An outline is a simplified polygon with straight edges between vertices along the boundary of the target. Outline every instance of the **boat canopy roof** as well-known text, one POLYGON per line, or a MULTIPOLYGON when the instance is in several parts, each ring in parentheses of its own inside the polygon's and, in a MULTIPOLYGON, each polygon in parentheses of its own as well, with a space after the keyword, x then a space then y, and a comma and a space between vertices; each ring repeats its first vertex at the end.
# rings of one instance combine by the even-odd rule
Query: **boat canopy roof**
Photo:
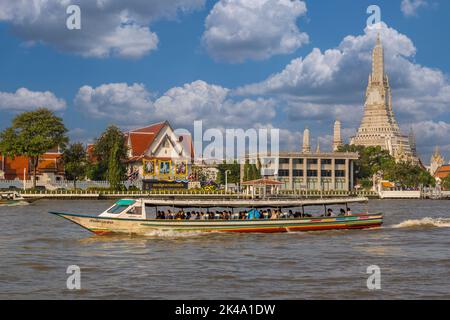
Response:
POLYGON ((214 200, 202 199, 192 199, 188 200, 184 199, 142 199, 143 203, 148 206, 172 206, 180 208, 192 208, 196 207, 207 208, 217 207, 232 208, 271 208, 269 207, 278 208, 298 207, 307 206, 336 205, 344 205, 350 203, 363 203, 368 201, 368 198, 364 197, 357 197, 353 198, 343 198, 321 199, 306 199, 294 200, 290 199, 268 200, 260 199, 262 200, 246 199, 229 199, 225 200, 221 199, 214 200))

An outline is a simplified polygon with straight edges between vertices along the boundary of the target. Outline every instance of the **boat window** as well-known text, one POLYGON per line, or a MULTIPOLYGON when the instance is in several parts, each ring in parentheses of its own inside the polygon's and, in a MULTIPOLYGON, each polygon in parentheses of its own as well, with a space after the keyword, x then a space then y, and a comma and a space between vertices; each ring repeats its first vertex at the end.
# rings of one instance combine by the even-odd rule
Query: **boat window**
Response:
POLYGON ((142 213, 142 207, 138 206, 134 207, 131 208, 131 209, 127 211, 127 214, 137 215, 141 215, 142 213))
POLYGON ((122 212, 127 208, 128 208, 128 205, 121 205, 117 204, 115 205, 107 211, 107 213, 116 214, 118 214, 122 212))

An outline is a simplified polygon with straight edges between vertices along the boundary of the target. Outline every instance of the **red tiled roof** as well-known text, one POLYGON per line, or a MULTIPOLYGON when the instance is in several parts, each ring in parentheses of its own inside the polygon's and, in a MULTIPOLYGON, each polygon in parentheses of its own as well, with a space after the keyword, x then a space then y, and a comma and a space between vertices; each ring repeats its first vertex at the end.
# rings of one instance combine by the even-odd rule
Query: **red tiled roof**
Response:
POLYGON ((246 181, 241 184, 244 185, 282 185, 283 183, 279 181, 275 180, 267 179, 257 179, 259 180, 246 181))
POLYGON ((437 178, 443 179, 450 175, 450 165, 444 165, 439 168, 438 167, 437 171, 436 171, 434 176, 437 178))
POLYGON ((163 121, 165 122, 162 122, 150 125, 145 127, 132 130, 129 132, 136 133, 158 133, 164 126, 168 124, 167 121, 163 121))
POLYGON ((149 126, 130 131, 131 132, 125 133, 126 137, 129 137, 131 153, 133 157, 138 157, 144 154, 147 149, 149 148, 162 128, 169 124, 166 122, 163 122, 155 124, 149 126))
MULTIPOLYGON (((17 178, 23 179, 24 171, 25 170, 27 180, 31 174, 33 170, 31 166, 28 158, 24 156, 17 156, 13 158, 5 157, 4 162, 4 169, 5 179, 9 180, 13 180, 17 178)), ((40 158, 37 170, 38 174, 45 172, 53 172, 59 174, 63 174, 64 170, 62 162, 58 160, 62 157, 62 153, 46 153, 40 157, 40 158)), ((4 158, 0 155, 0 170, 4 158)))

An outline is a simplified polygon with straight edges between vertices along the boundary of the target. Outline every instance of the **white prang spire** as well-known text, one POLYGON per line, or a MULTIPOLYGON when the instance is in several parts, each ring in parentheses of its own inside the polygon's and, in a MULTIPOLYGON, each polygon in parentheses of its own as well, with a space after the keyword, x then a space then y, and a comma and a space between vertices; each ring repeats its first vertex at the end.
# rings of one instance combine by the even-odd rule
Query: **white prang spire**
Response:
POLYGON ((333 143, 333 150, 334 152, 338 151, 338 149, 343 143, 341 135, 341 122, 338 120, 336 120, 334 124, 334 128, 333 143))
POLYGON ((310 139, 310 132, 308 128, 305 128, 303 135, 303 143, 302 152, 305 153, 309 153, 311 152, 310 139))

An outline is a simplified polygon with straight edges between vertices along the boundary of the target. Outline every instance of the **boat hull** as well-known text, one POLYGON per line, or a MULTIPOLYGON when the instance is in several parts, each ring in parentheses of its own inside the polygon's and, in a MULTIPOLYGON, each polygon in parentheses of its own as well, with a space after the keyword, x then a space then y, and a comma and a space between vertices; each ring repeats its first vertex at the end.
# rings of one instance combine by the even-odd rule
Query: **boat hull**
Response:
POLYGON ((123 219, 91 216, 87 215, 65 213, 49 212, 71 221, 88 230, 96 234, 101 235, 119 233, 143 235, 149 234, 155 231, 160 232, 218 232, 241 233, 273 233, 310 231, 375 228, 382 226, 383 221, 383 214, 346 216, 342 217, 311 218, 293 219, 261 220, 155 220, 133 219, 123 219))

